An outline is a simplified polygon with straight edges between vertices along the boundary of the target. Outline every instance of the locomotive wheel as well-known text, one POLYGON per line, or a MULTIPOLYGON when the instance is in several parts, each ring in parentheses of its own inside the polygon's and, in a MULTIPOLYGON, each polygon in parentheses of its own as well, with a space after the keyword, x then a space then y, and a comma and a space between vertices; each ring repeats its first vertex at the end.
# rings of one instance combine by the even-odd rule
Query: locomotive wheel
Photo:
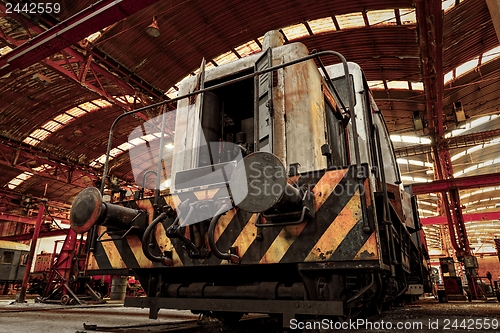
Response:
POLYGON ((243 313, 241 312, 230 312, 216 311, 212 311, 213 315, 220 320, 225 324, 230 326, 234 326, 235 324, 239 322, 243 315, 243 313))
POLYGON ((70 296, 66 294, 67 295, 63 295, 60 300, 60 301, 62 305, 68 305, 68 304, 70 301, 70 296))

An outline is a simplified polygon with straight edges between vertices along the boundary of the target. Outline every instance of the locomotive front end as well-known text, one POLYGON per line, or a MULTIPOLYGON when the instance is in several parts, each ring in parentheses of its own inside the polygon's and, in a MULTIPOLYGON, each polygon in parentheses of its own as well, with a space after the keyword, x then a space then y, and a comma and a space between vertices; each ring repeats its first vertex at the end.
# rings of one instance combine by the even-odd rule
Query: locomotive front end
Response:
MULTIPOLYGON (((395 221, 402 198, 396 177, 389 177, 390 161, 384 161, 389 145, 374 134, 373 128, 381 125, 373 120, 367 90, 363 96, 358 89, 365 81, 358 66, 346 63, 341 55, 332 51, 325 51, 323 56, 340 58, 341 62, 332 70, 324 66, 318 55, 312 54, 299 42, 283 46, 281 33, 274 31, 265 35, 264 52, 206 71, 204 61, 197 75, 186 79, 180 84, 176 108, 165 107, 159 116, 134 128, 128 138, 130 162, 136 182, 142 186, 133 199, 111 203, 103 201, 103 189, 90 188, 81 192, 74 202, 71 213, 71 227, 79 233, 87 232, 90 239, 87 271, 91 274, 126 274, 132 272, 139 278, 148 298, 126 298, 126 306, 150 307, 150 317, 155 319, 160 308, 186 309, 212 314, 228 321, 249 312, 280 314, 286 327, 296 315, 347 318, 373 306, 380 310, 382 302, 402 296, 408 284, 406 277, 414 275, 419 266, 409 261, 417 250, 409 245, 412 241, 404 220, 395 221)), ((104 176, 108 170, 109 154, 104 176)))

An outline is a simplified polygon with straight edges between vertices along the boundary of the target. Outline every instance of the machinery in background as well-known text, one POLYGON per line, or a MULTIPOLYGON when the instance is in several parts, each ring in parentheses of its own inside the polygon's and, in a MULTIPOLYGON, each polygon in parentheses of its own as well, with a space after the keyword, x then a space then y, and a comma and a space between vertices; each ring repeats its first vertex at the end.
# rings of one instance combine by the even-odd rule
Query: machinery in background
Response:
POLYGON ((0 295, 4 295, 7 294, 10 285, 22 282, 24 273, 26 269, 26 263, 29 252, 29 246, 21 243, 0 240, 0 295))
POLYGON ((59 251, 58 248, 59 242, 55 242, 53 253, 44 253, 37 255, 35 263, 35 268, 30 277, 30 285, 29 293, 40 294, 34 301, 46 303, 60 303, 64 305, 85 304, 88 302, 97 303, 103 302, 102 297, 91 288, 91 277, 81 275, 85 270, 86 255, 84 251, 84 244, 83 237, 78 240, 76 232, 68 228, 68 232, 59 251))

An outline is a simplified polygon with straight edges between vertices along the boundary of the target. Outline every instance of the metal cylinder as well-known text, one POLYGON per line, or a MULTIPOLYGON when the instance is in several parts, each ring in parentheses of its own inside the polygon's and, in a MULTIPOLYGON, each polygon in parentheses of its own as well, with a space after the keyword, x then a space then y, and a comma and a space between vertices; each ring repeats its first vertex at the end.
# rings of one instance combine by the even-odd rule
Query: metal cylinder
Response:
POLYGON ((127 281, 127 277, 114 277, 112 279, 110 296, 110 300, 124 300, 126 295, 127 281))
POLYGON ((70 212, 70 224, 72 229, 78 233, 85 233, 95 224, 121 230, 124 229, 128 229, 134 219, 139 213, 139 211, 134 209, 102 202, 102 197, 100 191, 94 187, 90 187, 81 191, 73 203, 70 212))
POLYGON ((236 141, 235 139, 236 144, 245 144, 246 142, 246 133, 242 132, 238 132, 237 134, 236 132, 236 141))
POLYGON ((230 186, 233 200, 237 206, 243 210, 250 212, 263 212, 271 208, 285 208, 295 209, 301 205, 302 199, 300 192, 298 189, 287 183, 287 177, 285 168, 279 159, 273 154, 266 152, 256 152, 245 157, 236 167, 231 177, 230 186))
POLYGON ((273 48, 284 45, 284 37, 282 33, 280 31, 276 30, 272 30, 265 33, 264 37, 262 50, 264 51, 268 49, 269 48, 273 48))

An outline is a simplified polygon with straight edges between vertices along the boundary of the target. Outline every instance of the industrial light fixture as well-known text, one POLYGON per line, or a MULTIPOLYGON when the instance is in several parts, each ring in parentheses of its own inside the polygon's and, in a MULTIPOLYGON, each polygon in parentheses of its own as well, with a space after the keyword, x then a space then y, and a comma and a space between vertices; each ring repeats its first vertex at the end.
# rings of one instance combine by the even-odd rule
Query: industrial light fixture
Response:
POLYGON ((153 21, 146 29, 147 34, 153 37, 158 37, 160 34, 160 32, 156 16, 153 16, 153 21))
POLYGON ((457 101, 453 103, 453 110, 455 117, 456 122, 459 123, 463 122, 466 120, 467 116, 466 116, 461 102, 459 101, 457 101))
POLYGON ((422 130, 424 126, 423 125, 422 117, 420 116, 420 112, 418 111, 414 111, 413 114, 413 119, 414 129, 418 131, 418 130, 422 130))
POLYGON ((34 75, 33 73, 32 79, 46 86, 51 83, 51 79, 48 77, 40 73, 35 73, 34 75))
POLYGON ((74 128, 73 134, 75 137, 79 137, 83 136, 83 132, 82 129, 81 124, 78 124, 75 129, 74 128))

